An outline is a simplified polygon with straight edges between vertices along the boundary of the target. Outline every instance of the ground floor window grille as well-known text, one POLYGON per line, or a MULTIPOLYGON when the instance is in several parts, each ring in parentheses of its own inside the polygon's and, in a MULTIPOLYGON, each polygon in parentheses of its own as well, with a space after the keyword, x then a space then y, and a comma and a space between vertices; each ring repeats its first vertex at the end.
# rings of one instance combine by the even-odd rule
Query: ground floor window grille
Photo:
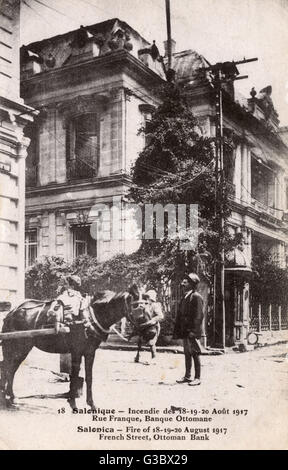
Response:
POLYGON ((25 266, 26 268, 30 266, 35 262, 37 258, 38 246, 37 233, 37 229, 33 229, 35 230, 30 230, 25 233, 25 266))
POLYGON ((73 248, 74 248, 73 252, 74 258, 84 255, 97 256, 97 248, 96 241, 91 237, 90 230, 90 225, 82 227, 75 227, 73 230, 73 248))
POLYGON ((283 305, 282 306, 275 304, 260 304, 256 302, 252 304, 250 311, 250 329, 256 331, 266 331, 268 330, 277 331, 285 329, 288 329, 288 310, 287 306, 283 305))
POLYGON ((288 329, 288 307, 286 306, 282 306, 281 315, 281 329, 288 329))
POLYGON ((271 319, 272 323, 271 328, 273 330, 279 330, 279 308, 277 305, 273 305, 271 311, 271 319))
POLYGON ((269 305, 267 304, 263 304, 261 310, 261 329, 262 331, 269 330, 270 328, 270 324, 269 309, 269 305))
POLYGON ((253 330, 257 331, 259 327, 258 311, 258 307, 257 303, 253 303, 250 310, 250 329, 253 330))

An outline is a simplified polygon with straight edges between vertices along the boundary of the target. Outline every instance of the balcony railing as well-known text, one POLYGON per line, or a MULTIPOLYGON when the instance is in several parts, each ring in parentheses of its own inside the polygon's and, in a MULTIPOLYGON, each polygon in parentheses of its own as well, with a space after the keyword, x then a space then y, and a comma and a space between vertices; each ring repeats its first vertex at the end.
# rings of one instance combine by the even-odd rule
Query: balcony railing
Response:
POLYGON ((91 161, 86 161, 77 157, 76 158, 67 162, 67 179, 70 180, 74 180, 90 178, 97 176, 97 170, 91 161))
POLYGON ((275 209, 274 208, 263 203, 259 201, 252 198, 251 201, 252 206, 258 211, 272 216, 280 220, 282 220, 284 211, 283 210, 275 209))

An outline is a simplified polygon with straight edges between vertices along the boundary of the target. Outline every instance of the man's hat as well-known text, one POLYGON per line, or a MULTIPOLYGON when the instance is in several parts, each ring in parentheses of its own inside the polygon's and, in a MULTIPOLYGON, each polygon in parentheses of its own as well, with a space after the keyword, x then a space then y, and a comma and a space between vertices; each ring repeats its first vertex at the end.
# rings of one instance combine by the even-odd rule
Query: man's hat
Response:
POLYGON ((191 283, 195 285, 197 285, 200 281, 200 280, 197 274, 193 273, 188 273, 190 274, 185 274, 183 278, 188 280, 191 283))
POLYGON ((156 291, 151 289, 152 290, 148 290, 146 293, 146 295, 151 301, 156 302, 157 298, 157 294, 156 291))

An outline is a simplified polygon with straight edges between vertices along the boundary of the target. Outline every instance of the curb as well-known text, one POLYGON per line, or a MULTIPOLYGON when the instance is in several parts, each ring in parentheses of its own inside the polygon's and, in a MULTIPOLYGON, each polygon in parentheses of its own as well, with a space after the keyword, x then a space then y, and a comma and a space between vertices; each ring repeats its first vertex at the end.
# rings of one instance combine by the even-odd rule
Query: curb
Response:
MULTIPOLYGON (((110 350, 129 351, 135 351, 135 353, 138 349, 137 345, 126 345, 114 343, 112 344, 107 343, 109 344, 101 344, 100 349, 110 350)), ((180 354, 184 354, 183 349, 183 347, 179 346, 170 346, 172 347, 167 346, 167 347, 160 346, 158 347, 157 348, 157 353, 165 353, 180 354)), ((222 355, 225 353, 221 350, 207 350, 203 349, 201 352, 201 355, 213 356, 218 355, 222 355)), ((143 351, 150 351, 150 347, 144 346, 140 349, 143 351)))
MULTIPOLYGON (((279 340, 274 343, 270 343, 258 344, 256 348, 240 351, 238 347, 225 348, 226 350, 213 348, 209 349, 202 348, 201 355, 206 356, 216 356, 234 353, 250 352, 255 351, 261 348, 274 346, 282 344, 288 344, 288 340, 279 340)), ((138 348, 136 344, 126 345, 114 343, 102 343, 99 349, 110 350, 129 351, 133 351, 137 352, 138 348)), ((157 353, 184 354, 183 347, 179 346, 157 346, 157 353)), ((146 351, 150 351, 150 347, 144 346, 140 350, 146 351)))

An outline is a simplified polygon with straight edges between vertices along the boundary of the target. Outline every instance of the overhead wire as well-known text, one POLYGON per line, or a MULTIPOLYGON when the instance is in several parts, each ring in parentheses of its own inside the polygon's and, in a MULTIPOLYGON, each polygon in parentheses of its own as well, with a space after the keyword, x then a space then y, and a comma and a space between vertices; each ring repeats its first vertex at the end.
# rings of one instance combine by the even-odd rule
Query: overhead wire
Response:
POLYGON ((80 21, 75 18, 71 17, 68 15, 62 12, 51 6, 46 4, 40 0, 32 0, 39 4, 65 17, 66 17, 74 22, 76 22, 80 21))
POLYGON ((110 16, 111 16, 111 12, 108 12, 108 10, 104 9, 101 7, 99 7, 99 6, 92 3, 87 0, 80 0, 80 2, 84 3, 98 10, 99 11, 101 11, 108 14, 110 16))
POLYGON ((266 206, 266 207, 276 211, 279 211, 283 212, 284 210, 285 209, 277 208, 276 208, 272 206, 266 204, 262 202, 255 198, 255 196, 247 189, 243 183, 241 183, 241 185, 245 190, 249 196, 251 196, 253 200, 254 200, 260 204, 266 206))
MULTIPOLYGON (((194 182, 196 179, 197 178, 207 170, 212 163, 214 163, 214 157, 209 163, 209 164, 204 167, 200 172, 193 176, 193 178, 187 180, 181 183, 171 186, 167 187, 169 190, 184 186, 186 184, 194 182)), ((153 172, 153 170, 148 168, 145 168, 145 166, 140 164, 140 168, 141 166, 145 172, 145 170, 148 172, 153 172)), ((173 175, 174 177, 177 176, 175 173, 170 173, 169 176, 171 175, 172 176, 173 175)), ((161 174, 157 174, 157 172, 156 171, 156 176, 162 176, 161 174)), ((156 166, 155 169, 157 170, 156 166)))
MULTIPOLYGON (((171 176, 175 176, 175 173, 169 172, 167 171, 146 163, 144 164, 140 163, 140 167, 144 172, 148 173, 153 174, 158 177, 171 176)), ((192 178, 181 183, 171 186, 166 189, 175 189, 183 186, 187 184, 191 183, 208 169, 210 165, 214 163, 214 157, 199 173, 192 178)), ((264 203, 256 199, 252 193, 247 189, 243 183, 240 184, 245 190, 254 200, 260 204, 265 205, 264 203)), ((66 144, 62 142, 49 131, 49 133, 61 146, 66 148, 66 144)), ((91 168, 95 169, 97 168, 79 157, 76 157, 81 161, 91 168)), ((96 145, 90 144, 90 147, 98 152, 99 152, 99 147, 96 145)), ((283 211, 283 209, 277 208, 267 205, 268 208, 278 211, 283 211)), ((85 139, 85 137, 80 136, 80 139, 85 139)))
MULTIPOLYGON (((77 18, 73 18, 66 14, 49 5, 45 4, 43 1, 39 0, 32 0, 43 6, 61 15, 66 17, 74 22, 78 22, 77 18)), ((81 2, 86 4, 98 10, 106 13, 110 16, 110 12, 109 11, 92 3, 87 0, 80 0, 81 2)), ((249 131, 251 134, 256 136, 259 135, 266 135, 267 133, 268 132, 258 133, 253 133, 249 131)), ((137 87, 132 90, 137 91, 143 89, 147 90, 147 87, 137 87)), ((29 8, 36 12, 25 0, 23 0, 23 3, 29 8)), ((274 133, 276 134, 280 134, 285 132, 286 131, 280 129, 279 131, 275 131, 274 133)), ((159 87, 159 85, 157 85, 153 87, 149 87, 149 89, 153 89, 159 87)), ((161 11, 162 9, 158 4, 157 6, 161 11)), ((39 16, 43 16, 38 13, 37 14, 39 16)), ((47 20, 43 17, 45 21, 47 20)))
POLYGON ((35 9, 24 0, 22 0, 22 3, 27 7, 33 11, 36 15, 42 19, 44 19, 45 22, 50 26, 52 26, 52 23, 51 23, 42 15, 35 9))

